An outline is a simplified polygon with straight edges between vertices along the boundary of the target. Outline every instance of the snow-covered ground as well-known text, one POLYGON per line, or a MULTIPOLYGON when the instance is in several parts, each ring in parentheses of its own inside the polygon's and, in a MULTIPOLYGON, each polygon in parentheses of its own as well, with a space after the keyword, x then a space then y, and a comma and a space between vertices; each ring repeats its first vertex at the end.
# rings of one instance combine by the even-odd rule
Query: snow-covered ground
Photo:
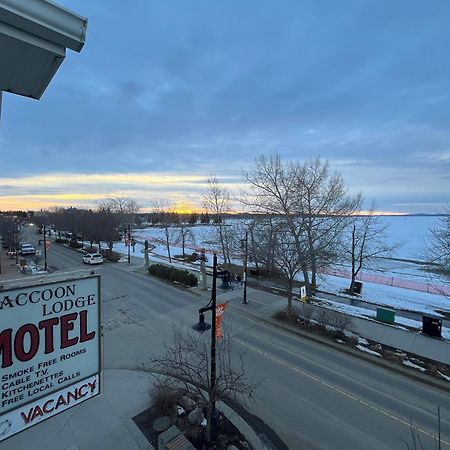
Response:
MULTIPOLYGON (((364 302, 394 309, 443 317, 441 313, 450 313, 450 301, 445 296, 364 281, 363 292, 357 299, 358 306, 321 297, 320 292, 315 299, 321 306, 356 317, 372 320, 376 320, 376 311, 364 306, 364 302)), ((429 228, 437 222, 437 217, 387 217, 382 219, 391 223, 391 241, 399 242, 400 237, 404 238, 402 249, 395 257, 422 260, 425 237, 429 228)), ((151 262, 167 262, 167 251, 165 243, 165 231, 160 228, 151 227, 133 232, 137 241, 132 256, 144 258, 144 241, 148 240, 153 247, 149 256, 151 262)), ((405 279, 417 280, 425 283, 430 281, 428 275, 422 271, 420 265, 409 262, 390 260, 377 260, 374 265, 373 273, 405 279)), ((186 254, 193 252, 204 248, 208 254, 220 249, 214 246, 214 226, 196 226, 192 228, 195 239, 187 243, 186 254)), ((343 292, 349 285, 349 279, 323 274, 319 276, 319 291, 346 297, 343 292)), ((394 327, 421 331, 422 325, 420 321, 396 315, 394 327)), ((180 230, 173 226, 170 230, 170 251, 172 257, 182 254, 182 249, 176 238, 180 230)), ((361 351, 366 352, 378 357, 383 356, 373 349, 367 341, 359 336, 357 348, 361 351)), ((188 264, 174 259, 172 263, 175 267, 197 270, 198 264, 188 264)), ((122 241, 114 244, 114 250, 127 255, 128 249, 122 241)), ((424 371, 424 368, 404 358, 403 364, 417 370, 424 371)), ((450 328, 442 327, 442 337, 450 341, 450 328)), ((233 263, 242 264, 242 255, 236 253, 233 263)), ((450 381, 450 376, 441 373, 442 378, 450 381)), ((352 300, 355 297, 346 296, 352 300)))
MULTIPOLYGON (((415 312, 422 314, 430 314, 440 316, 439 311, 446 312, 450 312, 450 300, 441 295, 434 294, 372 283, 364 282, 362 295, 358 296, 358 300, 367 302, 381 306, 389 307, 394 309, 415 312)), ((341 292, 349 287, 349 280, 344 278, 327 275, 320 277, 319 288, 322 291, 343 295, 341 292)))
MULTIPOLYGON (((363 294, 357 299, 370 303, 395 309, 428 314, 440 315, 438 311, 450 313, 450 301, 444 296, 372 283, 364 282, 363 294)), ((144 240, 148 239, 154 247, 151 253, 155 258, 159 255, 166 257, 165 234, 164 229, 151 227, 145 229, 137 230, 133 233, 138 242, 132 255, 143 258, 144 240)), ((196 240, 189 243, 189 248, 186 252, 198 251, 202 246, 207 252, 213 249, 213 243, 214 226, 197 226, 192 228, 196 240)), ((321 275, 319 286, 320 290, 336 294, 341 292, 349 286, 349 279, 328 275, 321 275)), ((383 275, 401 277, 414 276, 414 271, 419 272, 417 268, 407 268, 409 262, 404 267, 399 262, 391 261, 385 261, 383 275), (404 272, 399 271, 402 267, 404 272)), ((435 217, 386 217, 385 220, 394 221, 397 227, 408 229, 404 224, 409 220, 421 224, 423 233, 438 219, 435 217)), ((175 243, 178 229, 174 226, 170 230, 171 244, 170 249, 172 257, 183 253, 180 245, 175 243)), ((128 249, 122 241, 114 245, 114 250, 126 254, 128 249)), ((237 255, 235 262, 242 265, 242 259, 237 255)), ((426 274, 422 273, 423 281, 428 281, 426 274)), ((176 262, 181 267, 185 264, 181 262, 176 262)), ((414 226, 408 227, 414 229, 414 226)))

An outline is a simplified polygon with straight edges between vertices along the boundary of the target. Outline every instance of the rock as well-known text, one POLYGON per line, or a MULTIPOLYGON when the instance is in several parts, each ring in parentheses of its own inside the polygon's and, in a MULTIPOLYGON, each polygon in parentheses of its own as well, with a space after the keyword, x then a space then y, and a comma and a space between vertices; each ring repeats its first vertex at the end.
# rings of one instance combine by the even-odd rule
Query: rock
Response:
POLYGON ((188 418, 188 422, 192 425, 199 425, 203 422, 204 418, 203 412, 201 408, 197 407, 189 413, 188 418))
POLYGON ((182 396, 179 401, 180 406, 184 408, 186 410, 185 411, 189 412, 195 409, 196 407, 196 402, 190 398, 186 396, 182 396))
POLYGON ((170 418, 166 416, 162 416, 157 418, 153 421, 153 429, 157 432, 161 432, 167 430, 172 424, 172 422, 170 418))

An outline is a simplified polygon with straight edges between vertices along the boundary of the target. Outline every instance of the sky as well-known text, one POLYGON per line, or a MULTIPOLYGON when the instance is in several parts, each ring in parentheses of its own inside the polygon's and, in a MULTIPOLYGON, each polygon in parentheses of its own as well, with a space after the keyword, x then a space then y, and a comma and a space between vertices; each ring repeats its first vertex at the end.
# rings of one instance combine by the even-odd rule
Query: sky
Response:
POLYGON ((179 210, 200 208, 206 178, 212 173, 235 194, 243 187, 243 170, 249 169, 258 155, 279 153, 285 161, 322 157, 343 175, 350 193, 362 192, 368 205, 374 201, 379 211, 419 213, 437 213, 450 199, 450 4, 449 0, 419 1, 356 1, 178 0, 57 0, 59 4, 89 19, 85 48, 78 54, 71 50, 40 101, 4 93, 0 129, 0 209, 38 209, 51 206, 93 207, 99 199, 111 196, 130 196, 146 209, 156 200, 172 203, 179 210))

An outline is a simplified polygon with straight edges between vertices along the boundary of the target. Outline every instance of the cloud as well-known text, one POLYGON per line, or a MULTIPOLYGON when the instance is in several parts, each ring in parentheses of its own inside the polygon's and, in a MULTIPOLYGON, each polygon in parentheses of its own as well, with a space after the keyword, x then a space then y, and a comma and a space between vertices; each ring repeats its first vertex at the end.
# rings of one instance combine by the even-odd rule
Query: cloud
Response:
MULTIPOLYGON (((402 197, 408 189, 411 199, 422 193, 414 177, 421 169, 430 186, 430 202, 436 192, 446 193, 450 116, 449 78, 450 60, 446 57, 450 31, 448 24, 450 4, 445 2, 430 5, 425 3, 348 1, 344 5, 316 0, 300 2, 244 2, 233 0, 226 2, 135 0, 131 6, 126 2, 111 0, 107 7, 90 1, 58 0, 62 4, 89 18, 87 43, 80 55, 70 52, 41 101, 37 102, 4 94, 1 148, 3 173, 28 179, 39 174, 82 174, 143 173, 205 176, 212 171, 220 177, 239 179, 242 168, 247 168, 257 154, 278 152, 288 159, 303 159, 318 155, 336 162, 357 190, 366 190, 365 173, 370 177, 370 195, 383 198, 387 190, 402 197)), ((129 179, 126 184, 119 177, 110 181, 112 190, 140 190, 129 179)))

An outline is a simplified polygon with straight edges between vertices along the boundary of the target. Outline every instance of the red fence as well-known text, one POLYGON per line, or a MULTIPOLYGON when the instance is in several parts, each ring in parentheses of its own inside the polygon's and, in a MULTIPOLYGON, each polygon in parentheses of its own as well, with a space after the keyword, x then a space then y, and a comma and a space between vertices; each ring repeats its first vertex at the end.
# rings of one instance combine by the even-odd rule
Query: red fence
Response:
MULTIPOLYGON (((450 295, 450 286, 440 285, 412 280, 402 279, 399 278, 360 272, 356 278, 360 281, 364 281, 379 284, 392 286, 407 289, 441 295, 450 295)), ((344 278, 351 278, 351 272, 346 270, 329 269, 323 272, 325 273, 344 278)))

